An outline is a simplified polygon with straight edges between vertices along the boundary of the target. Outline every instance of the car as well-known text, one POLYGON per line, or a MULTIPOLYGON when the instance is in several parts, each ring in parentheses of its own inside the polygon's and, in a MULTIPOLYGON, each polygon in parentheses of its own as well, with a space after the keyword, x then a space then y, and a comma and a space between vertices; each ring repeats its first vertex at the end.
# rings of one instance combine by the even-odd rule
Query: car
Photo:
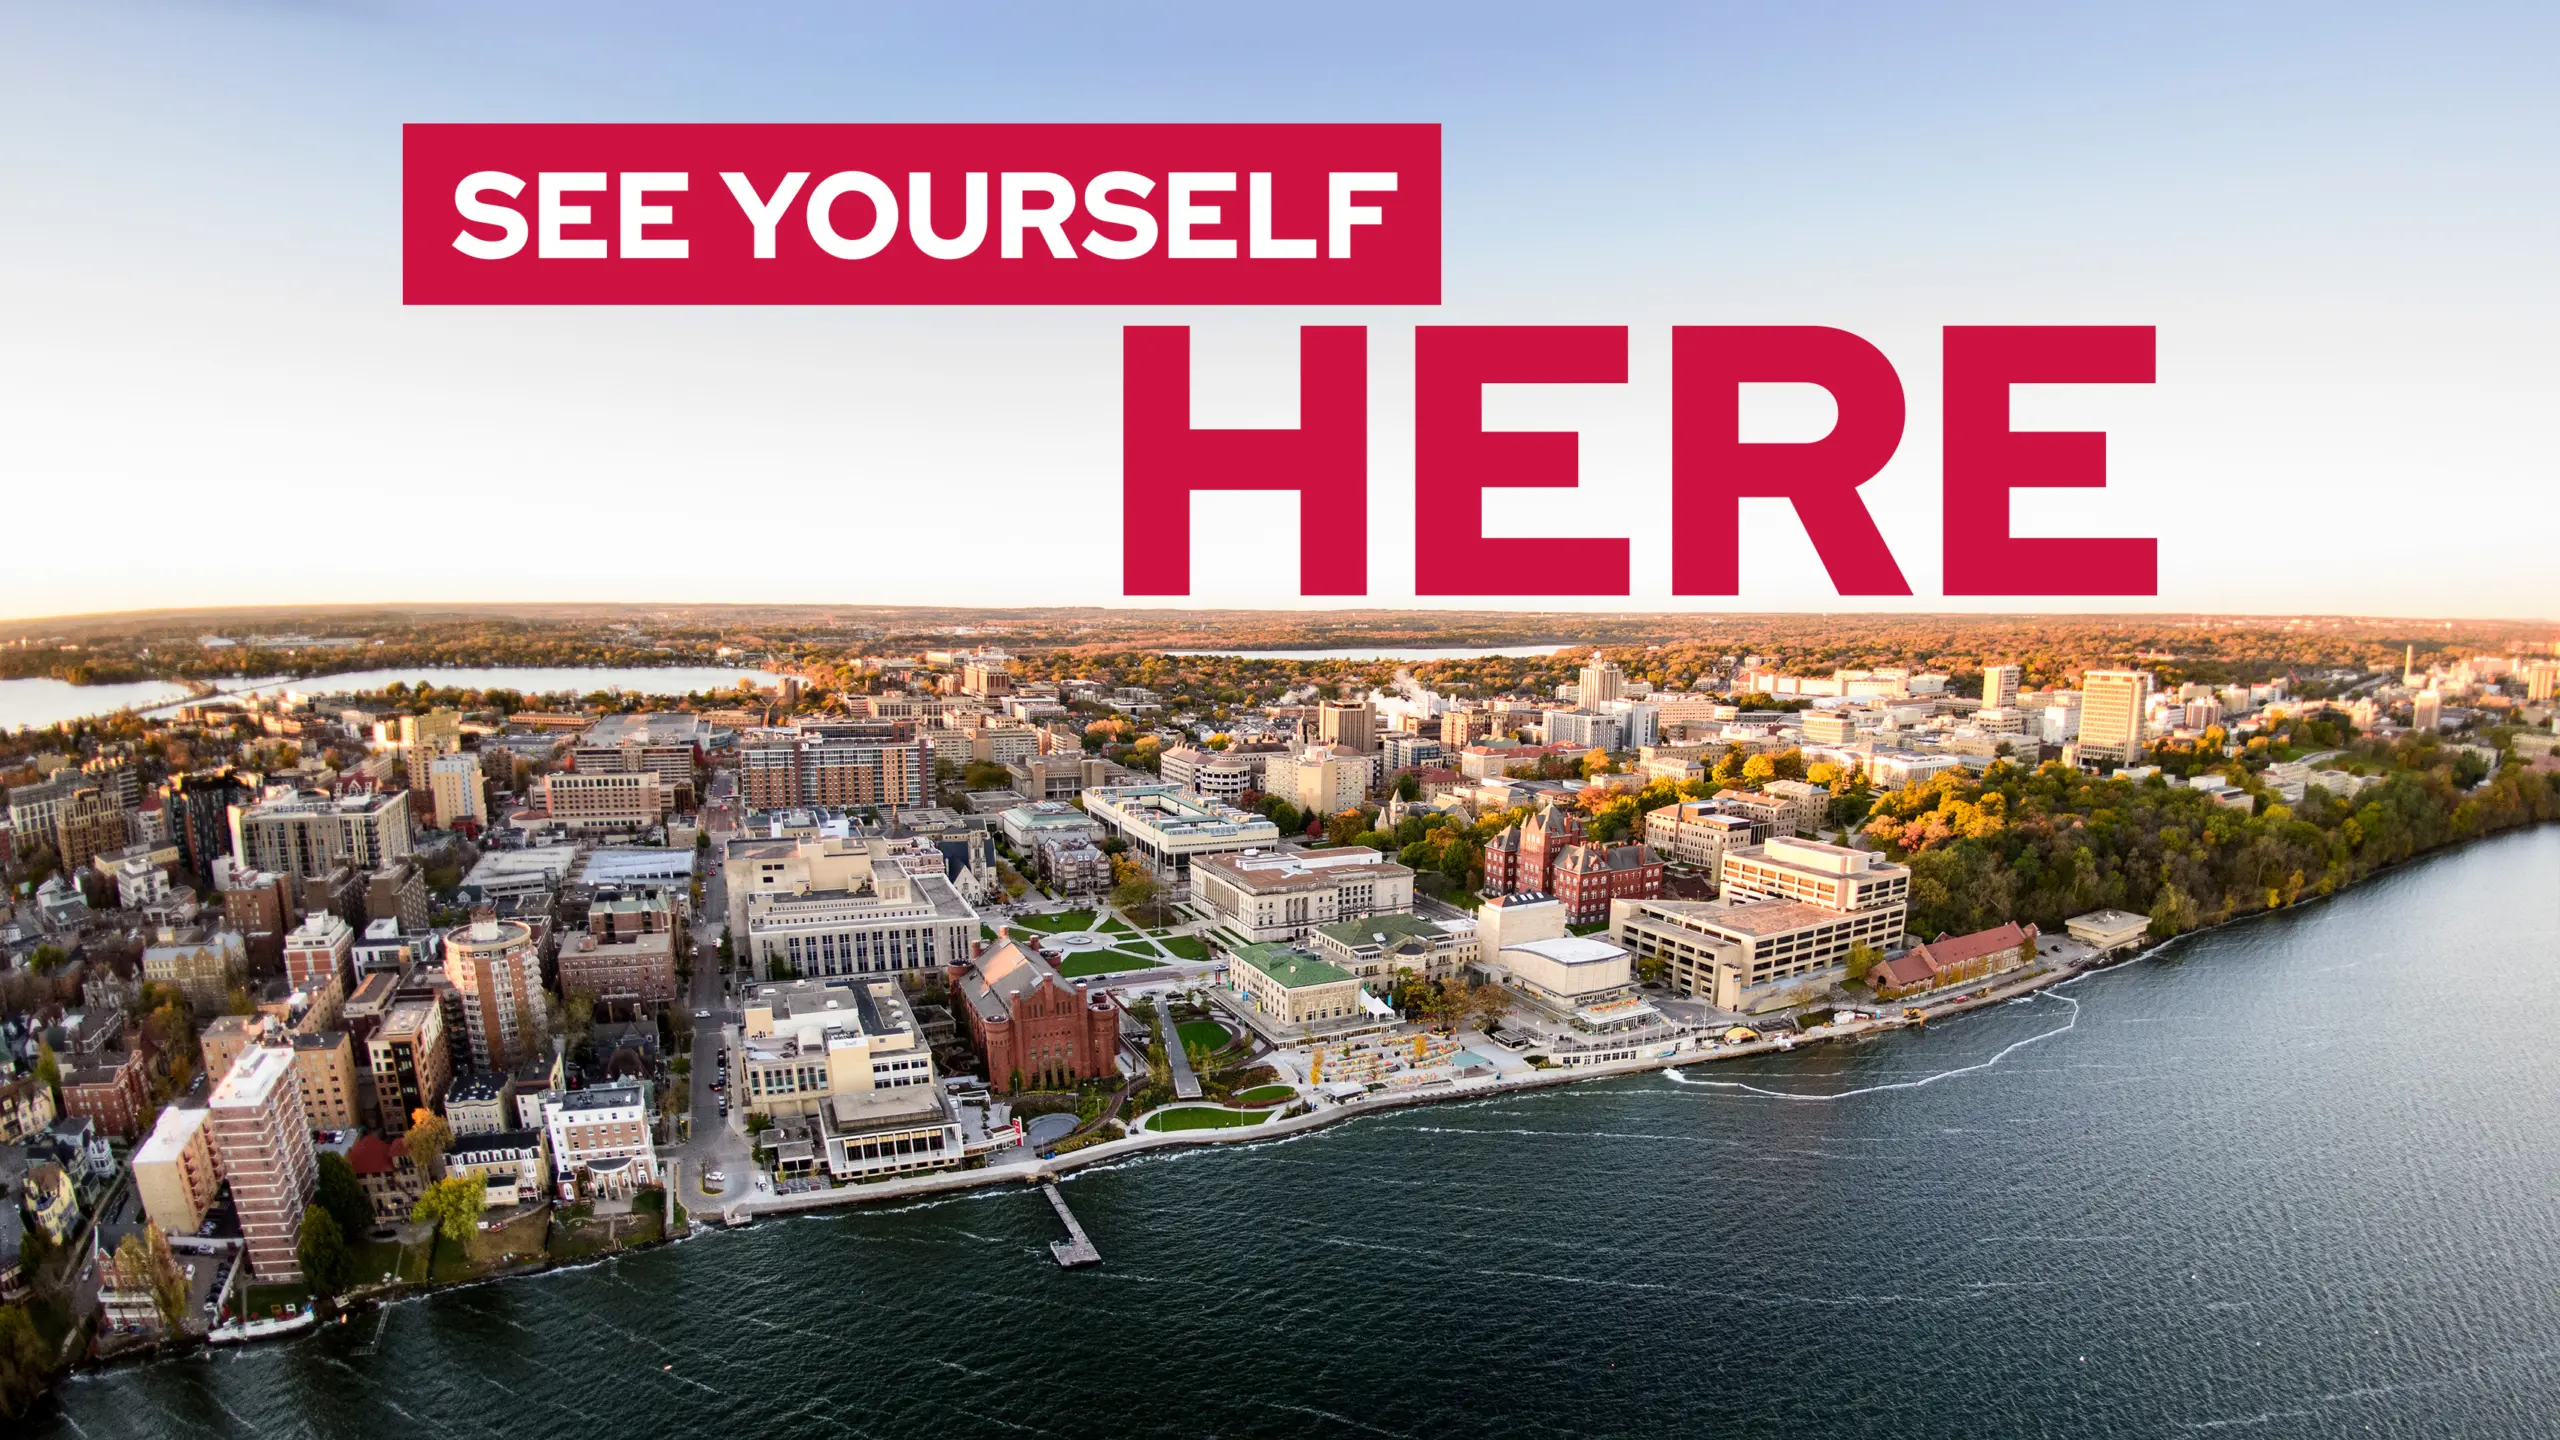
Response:
POLYGON ((725 1173, 720 1170, 714 1169, 703 1172, 702 1179, 705 1184, 714 1186, 725 1185, 725 1173))
POLYGON ((711 1012, 707 1009, 697 1009, 694 1017, 698 1020, 706 1020, 711 1018, 711 1012))
POLYGON ((756 1181, 756 1187, 760 1190, 766 1190, 770 1189, 770 1181, 767 1177, 759 1175, 756 1181))

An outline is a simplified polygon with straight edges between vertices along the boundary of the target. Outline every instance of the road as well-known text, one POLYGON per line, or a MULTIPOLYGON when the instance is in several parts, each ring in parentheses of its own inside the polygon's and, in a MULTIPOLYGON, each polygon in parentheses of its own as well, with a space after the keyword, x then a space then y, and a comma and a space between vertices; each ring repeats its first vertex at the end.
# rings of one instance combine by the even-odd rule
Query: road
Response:
MULTIPOLYGON (((714 1088, 727 1030, 742 1018, 729 995, 717 952, 727 910, 726 890, 716 869, 705 875, 704 900, 692 923, 693 964, 688 1009, 693 1031, 690 1089, 691 1138, 671 1148, 670 1156, 684 1164, 679 1200, 694 1212, 713 1210, 753 1193, 752 1149, 743 1133, 720 1114, 721 1091, 714 1088), (704 1177, 715 1170, 724 1173, 724 1184, 706 1187, 704 1177)), ((735 777, 728 771, 714 771, 703 808, 706 826, 715 830, 729 829, 735 777)))

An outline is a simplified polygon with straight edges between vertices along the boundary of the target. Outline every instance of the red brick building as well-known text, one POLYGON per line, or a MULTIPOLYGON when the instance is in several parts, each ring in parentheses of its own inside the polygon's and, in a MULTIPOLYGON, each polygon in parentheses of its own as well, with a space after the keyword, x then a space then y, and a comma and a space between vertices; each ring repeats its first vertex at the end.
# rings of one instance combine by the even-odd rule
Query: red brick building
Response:
POLYGON ((1607 922, 1612 899, 1648 899, 1660 896, 1663 880, 1663 862, 1648 846, 1638 843, 1611 845, 1588 843, 1569 847, 1553 862, 1549 890, 1565 907, 1568 925, 1587 925, 1607 922))
POLYGON ((1554 892, 1554 863, 1568 848, 1583 843, 1587 834, 1584 816, 1577 810, 1548 801, 1532 818, 1507 828, 1485 844, 1485 893, 1554 892))
POLYGON ((78 1067, 64 1075, 60 1088, 63 1114, 89 1119, 100 1134, 130 1141, 138 1137, 142 1115, 148 1106, 148 1091, 139 1049, 124 1051, 102 1051, 92 1065, 78 1067))
POLYGON ((951 970, 951 988, 970 1029, 972 1042, 986 1059, 989 1083, 1003 1090, 1038 1084, 1062 1085, 1116 1075, 1120 1009, 1109 998, 1066 980, 1029 948, 1009 939, 951 970))
POLYGON ((1900 957, 1878 963, 1869 973, 1869 981, 1878 996, 1902 996, 1980 978, 2023 966, 2032 960, 2038 927, 2010 922, 1993 929, 1957 937, 1943 936, 1912 947, 1900 957))

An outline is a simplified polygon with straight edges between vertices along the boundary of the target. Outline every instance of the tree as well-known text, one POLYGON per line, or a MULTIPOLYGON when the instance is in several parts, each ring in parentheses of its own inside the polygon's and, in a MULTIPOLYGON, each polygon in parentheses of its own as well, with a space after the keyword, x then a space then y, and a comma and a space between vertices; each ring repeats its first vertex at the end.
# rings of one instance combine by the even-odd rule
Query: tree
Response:
POLYGON ((299 1231, 296 1253, 297 1262, 304 1277, 317 1292, 333 1298, 344 1292, 355 1278, 355 1260, 345 1241, 344 1232, 328 1210, 315 1206, 306 1210, 299 1231))
POLYGON ((58 1056, 49 1043, 40 1039, 34 1073, 35 1078, 50 1091, 58 1095, 60 1080, 60 1066, 58 1056))
POLYGON ((449 1125, 443 1117, 422 1107, 413 1110, 410 1129, 402 1143, 422 1178, 432 1178, 442 1157, 451 1146, 453 1136, 449 1125))
POLYGON ((24 1305, 0 1306, 0 1414, 23 1415, 49 1384, 53 1358, 44 1345, 24 1305))
POLYGON ((1111 910, 1118 910, 1123 915, 1134 915, 1155 902, 1155 877, 1136 866, 1129 866, 1129 873, 1111 888, 1111 910))
POLYGON ((317 1159, 318 1174, 315 1202, 337 1221, 343 1236, 361 1236, 374 1222, 372 1202, 346 1158, 335 1151, 323 1151, 317 1159))
POLYGON ((465 1244, 475 1231, 486 1200, 486 1177, 474 1175, 437 1180, 426 1188, 411 1211, 412 1221, 434 1224, 439 1238, 465 1244))
POLYGON ((1862 941, 1852 944, 1846 959, 1847 978, 1854 983, 1863 983, 1874 966, 1882 956, 1874 949, 1862 941))
POLYGON ((186 1319, 190 1288, 164 1232, 154 1223, 142 1231, 127 1235, 113 1254, 111 1262, 119 1289, 149 1291, 166 1335, 177 1337, 186 1319))

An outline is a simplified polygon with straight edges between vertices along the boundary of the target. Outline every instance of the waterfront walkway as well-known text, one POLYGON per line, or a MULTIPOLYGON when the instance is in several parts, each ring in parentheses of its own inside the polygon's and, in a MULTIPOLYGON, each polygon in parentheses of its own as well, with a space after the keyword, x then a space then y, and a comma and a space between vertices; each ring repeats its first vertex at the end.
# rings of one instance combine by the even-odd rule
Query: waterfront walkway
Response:
MULTIPOLYGON (((1664 1055, 1431 1082, 1369 1095, 1339 1103, 1318 1100, 1309 1112, 1248 1126, 1170 1131, 1135 1129, 1124 1139, 1103 1142, 1045 1161, 1029 1158, 974 1170, 941 1171, 794 1195, 758 1195, 731 1206, 725 1216, 735 1225, 757 1217, 958 1192, 1006 1182, 1051 1182, 1077 1169, 1163 1148, 1265 1141, 1407 1106, 1467 1099, 1724 1060, 1745 1059, 1837 1040, 1913 1027, 1914 1023, 1896 1011, 1813 1035, 1726 1045, 1696 1038, 1664 1055)), ((1941 1019, 2038 991, 2084 972, 2087 966, 2065 964, 1916 1004, 1928 1019, 1941 1019)))

